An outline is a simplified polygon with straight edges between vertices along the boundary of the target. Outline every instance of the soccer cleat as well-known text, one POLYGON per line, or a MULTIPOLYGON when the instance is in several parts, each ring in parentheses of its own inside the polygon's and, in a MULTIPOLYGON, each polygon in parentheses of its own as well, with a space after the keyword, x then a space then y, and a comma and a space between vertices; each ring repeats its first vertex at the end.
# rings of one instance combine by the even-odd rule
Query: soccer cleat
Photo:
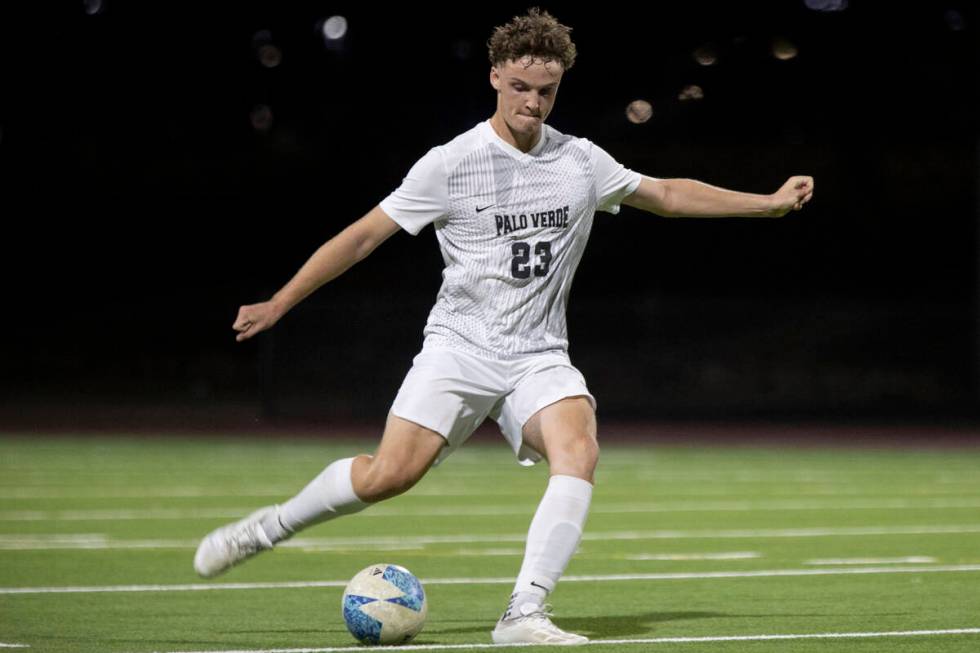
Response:
POLYGON ((500 619, 492 633, 492 641, 496 644, 534 644, 557 645, 580 645, 589 642, 588 638, 561 630, 551 620, 550 606, 544 606, 526 603, 519 607, 517 616, 507 618, 510 612, 500 619))
POLYGON ((207 578, 221 574, 231 567, 264 550, 270 549, 274 546, 260 525, 262 518, 270 511, 276 511, 276 506, 268 506, 257 511, 239 521, 214 530, 201 541, 194 558, 194 569, 201 576, 207 578))

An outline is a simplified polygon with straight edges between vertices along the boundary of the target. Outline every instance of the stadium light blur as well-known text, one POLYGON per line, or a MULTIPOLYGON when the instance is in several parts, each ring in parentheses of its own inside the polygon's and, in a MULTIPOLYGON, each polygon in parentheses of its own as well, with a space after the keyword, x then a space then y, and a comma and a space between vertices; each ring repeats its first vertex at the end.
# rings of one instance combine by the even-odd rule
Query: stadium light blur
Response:
POLYGON ((804 0, 804 4, 810 9, 816 11, 829 12, 842 11, 848 8, 848 0, 804 0))
POLYGON ((699 85, 689 85, 684 87, 678 95, 678 99, 681 101, 694 101, 704 99, 704 91, 699 85))
POLYGON ((271 68, 277 67, 282 61, 282 53, 280 49, 274 45, 270 44, 262 45, 257 53, 259 61, 264 67, 271 68))
POLYGON ((626 116, 629 121, 634 124, 641 124, 647 122, 653 115, 653 107, 649 101, 638 99, 631 102, 626 109, 626 116))
POLYGON ((348 28, 348 21, 344 16, 335 15, 324 20, 321 27, 321 31, 324 38, 329 41, 334 41, 342 39, 346 35, 348 28))
POLYGON ((795 44, 784 38, 780 37, 773 40, 771 51, 774 57, 782 61, 786 61, 795 58, 798 54, 798 50, 795 44))
POLYGON ((102 13, 105 8, 105 2, 102 0, 83 0, 83 9, 86 14, 92 16, 102 13))
POLYGON ((705 44, 695 50, 692 55, 697 63, 703 66, 709 66, 714 65, 717 61, 717 55, 714 48, 711 45, 705 44))
POLYGON ((317 34, 322 41, 326 49, 337 52, 342 52, 345 48, 345 38, 347 34, 349 26, 347 19, 343 16, 335 15, 324 19, 317 21, 315 29, 317 34))
POLYGON ((253 35, 252 40, 252 45, 256 57, 261 65, 267 68, 274 68, 281 64, 283 55, 281 49, 273 43, 271 32, 267 30, 260 30, 253 35))
POLYGON ((269 106, 264 104, 254 106, 250 114, 250 121, 253 127, 257 132, 264 133, 268 132, 272 128, 274 121, 273 112, 269 106))

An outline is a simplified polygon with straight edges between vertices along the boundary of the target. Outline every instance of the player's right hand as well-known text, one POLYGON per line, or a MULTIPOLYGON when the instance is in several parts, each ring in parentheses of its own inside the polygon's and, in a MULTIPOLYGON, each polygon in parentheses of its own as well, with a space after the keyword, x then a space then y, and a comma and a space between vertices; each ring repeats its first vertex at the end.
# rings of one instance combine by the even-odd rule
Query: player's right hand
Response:
POLYGON ((772 217, 782 217, 790 211, 800 211, 807 202, 812 198, 814 190, 814 179, 810 176, 793 176, 786 181, 782 187, 771 196, 774 200, 774 204, 768 215, 772 217))
POLYGON ((236 341, 241 342, 250 338, 259 333, 272 327, 282 317, 279 310, 271 301, 256 304, 241 306, 232 328, 237 332, 236 341))

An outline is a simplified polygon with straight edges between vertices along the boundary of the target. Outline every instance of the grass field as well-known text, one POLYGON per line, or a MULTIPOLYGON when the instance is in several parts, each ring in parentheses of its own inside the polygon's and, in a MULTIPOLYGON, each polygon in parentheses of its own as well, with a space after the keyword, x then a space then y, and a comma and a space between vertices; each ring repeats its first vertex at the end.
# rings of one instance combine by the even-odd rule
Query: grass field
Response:
MULTIPOLYGON (((488 646, 491 627, 504 606, 521 559, 524 534, 548 476, 545 467, 518 467, 506 445, 468 444, 407 494, 352 517, 321 525, 217 579, 205 582, 194 575, 190 563, 199 538, 211 529, 259 507, 289 497, 333 459, 369 449, 372 443, 231 439, 37 439, 9 435, 0 439, 0 651, 17 644, 32 652, 267 651, 271 649, 335 650, 355 646, 340 617, 340 598, 347 579, 369 563, 394 562, 406 566, 424 581, 429 599, 429 623, 413 644, 425 650, 463 650, 488 646)), ((594 638, 588 648, 635 653, 648 650, 717 653, 734 651, 967 652, 980 651, 980 449, 907 449, 608 446, 603 451, 593 508, 580 550, 552 598, 558 625, 594 638)))

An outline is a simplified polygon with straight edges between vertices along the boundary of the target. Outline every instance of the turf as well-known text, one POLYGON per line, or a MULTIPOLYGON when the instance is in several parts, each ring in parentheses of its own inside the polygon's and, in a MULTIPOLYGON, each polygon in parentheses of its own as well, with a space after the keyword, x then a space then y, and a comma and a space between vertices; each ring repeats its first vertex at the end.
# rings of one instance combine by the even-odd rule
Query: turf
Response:
MULTIPOLYGON (((547 469, 518 467, 506 445, 468 444, 407 494, 360 514, 310 529, 282 547, 210 582, 195 577, 190 565, 196 543, 209 530, 259 507, 289 497, 330 460, 372 448, 372 442, 162 438, 38 438, 8 434, 0 439, 0 645, 21 644, 31 652, 121 652, 298 649, 354 646, 340 618, 341 584, 364 566, 382 561, 403 564, 426 582, 430 619, 414 645, 486 644, 520 562, 523 536, 547 479, 547 469), (228 583, 281 583, 291 581, 336 581, 334 586, 162 591, 175 584, 219 588, 228 583), (70 588, 85 591, 12 593, 13 588, 70 588), (114 586, 154 586, 144 591, 91 591, 114 586)), ((552 599, 558 625, 598 640, 648 640, 839 633, 843 638, 622 643, 589 646, 604 651, 748 651, 951 652, 980 650, 980 633, 893 636, 887 632, 980 629, 980 449, 777 448, 754 446, 621 446, 604 446, 593 507, 581 548, 552 599)))

